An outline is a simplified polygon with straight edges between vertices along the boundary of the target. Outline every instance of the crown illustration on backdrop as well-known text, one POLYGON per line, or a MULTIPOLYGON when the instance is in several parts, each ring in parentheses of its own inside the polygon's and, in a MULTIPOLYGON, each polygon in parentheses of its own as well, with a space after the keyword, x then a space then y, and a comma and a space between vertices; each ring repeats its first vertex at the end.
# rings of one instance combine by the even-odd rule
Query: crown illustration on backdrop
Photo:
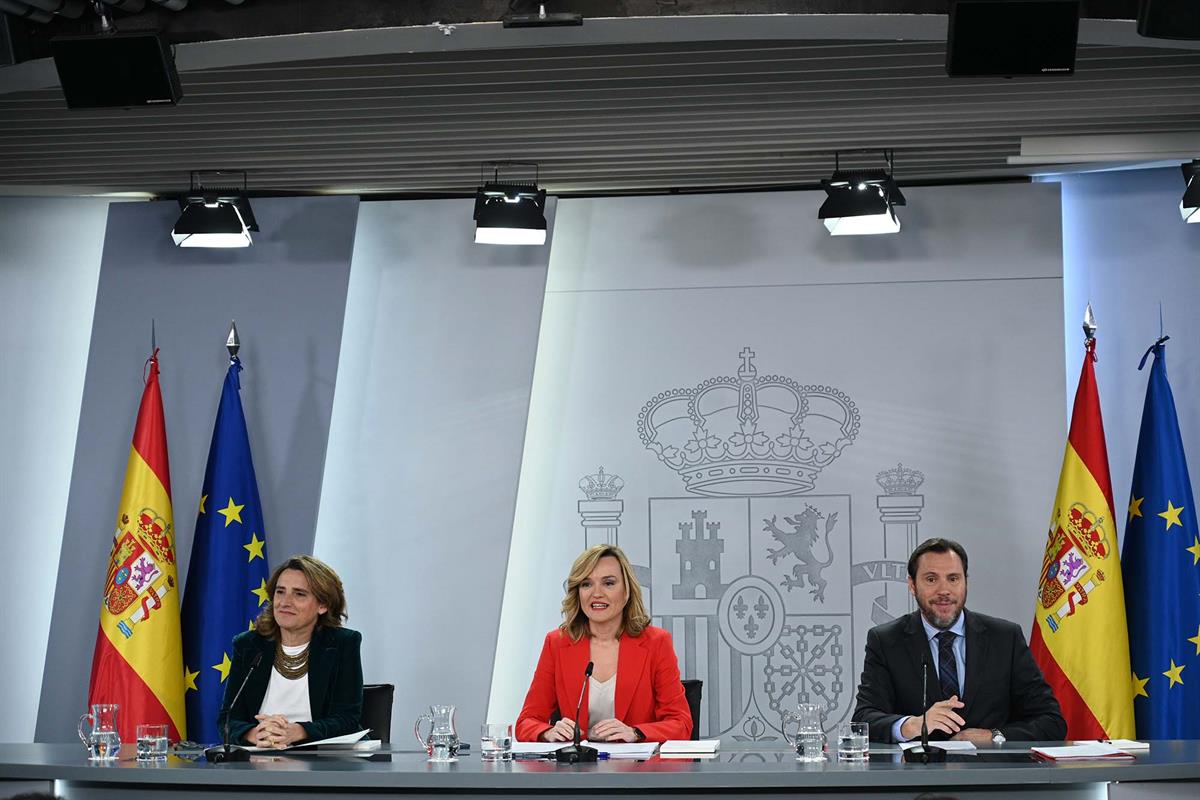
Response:
POLYGON ((902 463, 898 463, 897 467, 879 472, 876 476, 876 481, 886 495, 901 496, 908 496, 915 495, 924 481, 925 477, 921 471, 904 467, 902 463))
POLYGON ((597 473, 585 476, 579 481, 579 487, 590 501, 615 499, 626 483, 620 476, 606 472, 601 465, 597 473))
POLYGON ((857 437, 861 419, 855 404, 843 392, 826 385, 804 385, 779 375, 759 376, 753 361, 755 354, 748 346, 739 353, 742 362, 736 377, 713 377, 692 388, 675 389, 659 393, 642 407, 638 417, 639 439, 662 461, 680 474, 688 491, 707 496, 792 495, 813 490, 817 476, 857 437))

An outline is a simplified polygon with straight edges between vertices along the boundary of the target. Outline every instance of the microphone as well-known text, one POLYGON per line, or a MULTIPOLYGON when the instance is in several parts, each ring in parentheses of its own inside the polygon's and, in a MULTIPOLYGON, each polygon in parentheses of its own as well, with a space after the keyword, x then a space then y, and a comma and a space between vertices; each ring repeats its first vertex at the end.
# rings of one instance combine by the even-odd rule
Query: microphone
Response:
POLYGON ((599 751, 594 748, 581 745, 581 731, 579 723, 583 700, 595 664, 589 660, 584 672, 584 678, 574 718, 574 728, 573 745, 559 749, 556 753, 556 760, 560 763, 595 763, 598 759, 599 751))
POLYGON ((243 679, 228 708, 223 729, 223 745, 209 748, 205 751, 205 759, 211 763, 247 762, 250 758, 250 751, 240 747, 231 749, 230 740, 230 723, 233 709, 236 705, 247 684, 250 677, 262 661, 263 655, 261 650, 255 654, 243 679))
POLYGON ((946 749, 936 746, 930 746, 927 721, 928 699, 927 684, 928 662, 923 653, 922 664, 922 715, 921 738, 919 747, 904 750, 903 759, 905 763, 919 763, 924 764, 945 762, 946 758, 946 749))

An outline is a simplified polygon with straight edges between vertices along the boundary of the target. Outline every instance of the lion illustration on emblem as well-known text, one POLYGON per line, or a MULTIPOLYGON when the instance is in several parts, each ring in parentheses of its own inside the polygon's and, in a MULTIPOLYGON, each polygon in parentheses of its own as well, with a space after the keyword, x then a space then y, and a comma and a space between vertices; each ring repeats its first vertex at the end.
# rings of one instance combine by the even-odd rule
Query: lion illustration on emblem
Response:
POLYGON ((777 549, 768 549, 768 555, 773 565, 788 554, 794 555, 800 563, 793 566, 792 577, 784 577, 780 584, 790 590, 804 587, 806 579, 815 600, 823 602, 827 582, 822 575, 823 570, 832 564, 834 556, 829 543, 829 536, 836 524, 838 516, 835 511, 827 518, 811 505, 806 504, 804 511, 796 515, 784 517, 784 522, 793 527, 792 532, 778 528, 776 515, 764 520, 764 531, 768 532, 783 546, 777 549), (818 522, 825 518, 825 546, 828 557, 823 561, 816 561, 812 548, 818 540, 818 522))

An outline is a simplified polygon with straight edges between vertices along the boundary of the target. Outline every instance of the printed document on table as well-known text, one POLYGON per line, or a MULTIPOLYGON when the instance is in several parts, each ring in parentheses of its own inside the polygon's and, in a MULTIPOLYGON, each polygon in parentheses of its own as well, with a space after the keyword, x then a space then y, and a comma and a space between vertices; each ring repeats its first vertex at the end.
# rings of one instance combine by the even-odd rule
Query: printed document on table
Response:
POLYGON ((720 744, 720 739, 703 739, 701 740, 670 740, 662 744, 660 748, 660 755, 691 754, 715 754, 720 744))
MULTIPOLYGON (((355 746, 370 733, 368 728, 354 733, 313 741, 303 741, 284 748, 276 748, 252 746, 242 746, 242 749, 252 752, 272 752, 306 748, 327 747, 332 750, 336 745, 348 750, 355 749, 363 749, 355 746)), ((376 742, 374 748, 368 747, 364 749, 379 749, 379 740, 367 740, 376 742)))
POLYGON ((1062 746, 1040 747, 1035 746, 1030 748, 1033 753, 1042 758, 1058 761, 1079 760, 1128 760, 1134 758, 1133 754, 1107 743, 1097 741, 1080 744, 1062 746))

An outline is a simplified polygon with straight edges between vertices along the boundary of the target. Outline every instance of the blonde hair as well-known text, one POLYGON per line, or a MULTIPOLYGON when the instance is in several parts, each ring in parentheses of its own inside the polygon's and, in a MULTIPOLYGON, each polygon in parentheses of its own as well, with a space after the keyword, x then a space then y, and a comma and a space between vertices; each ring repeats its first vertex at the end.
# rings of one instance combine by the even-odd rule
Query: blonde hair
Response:
POLYGON ((579 603, 579 587, 590 575, 602 558, 612 557, 617 560, 628 595, 623 611, 621 624, 617 635, 638 636, 650 622, 644 603, 640 586, 633 573, 633 569, 625 553, 616 545, 596 545, 584 551, 574 562, 567 578, 562 606, 563 621, 559 629, 573 641, 577 641, 586 635, 590 635, 589 622, 579 603))
POLYGON ((316 619, 316 629, 340 627, 347 615, 345 594, 342 582, 334 570, 323 562, 309 555, 296 555, 286 560, 275 569, 267 582, 266 589, 268 599, 255 623, 256 632, 269 639, 277 639, 279 630, 273 614, 273 599, 280 576, 284 570, 295 570, 304 574, 314 596, 320 605, 326 606, 326 611, 316 619))

